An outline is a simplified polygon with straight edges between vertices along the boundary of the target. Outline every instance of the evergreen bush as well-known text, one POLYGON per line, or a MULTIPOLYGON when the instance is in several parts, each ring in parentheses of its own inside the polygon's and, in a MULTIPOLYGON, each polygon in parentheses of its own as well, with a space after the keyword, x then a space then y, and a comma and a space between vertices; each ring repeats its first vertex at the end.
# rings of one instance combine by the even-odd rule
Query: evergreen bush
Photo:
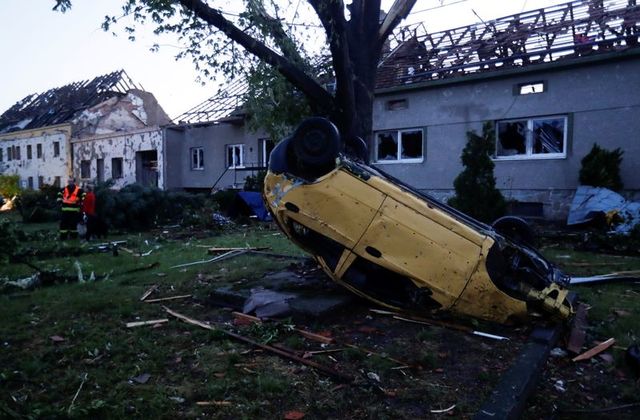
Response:
POLYGON ((619 191, 623 189, 623 184, 620 175, 620 167, 622 160, 623 151, 619 148, 612 150, 603 149, 595 142, 592 149, 581 161, 581 168, 579 174, 579 181, 581 185, 586 185, 596 187, 603 187, 615 191, 619 191))
POLYGON ((20 193, 19 179, 19 175, 0 175, 0 195, 6 199, 10 199, 16 196, 20 193))
POLYGON ((461 157, 464 168, 454 181, 456 195, 448 201, 450 205, 475 218, 489 224, 506 213, 506 202, 501 192, 497 189, 494 174, 494 164, 490 156, 494 150, 494 139, 495 133, 492 123, 488 122, 483 125, 482 136, 472 131, 467 132, 467 143, 463 150, 461 157))

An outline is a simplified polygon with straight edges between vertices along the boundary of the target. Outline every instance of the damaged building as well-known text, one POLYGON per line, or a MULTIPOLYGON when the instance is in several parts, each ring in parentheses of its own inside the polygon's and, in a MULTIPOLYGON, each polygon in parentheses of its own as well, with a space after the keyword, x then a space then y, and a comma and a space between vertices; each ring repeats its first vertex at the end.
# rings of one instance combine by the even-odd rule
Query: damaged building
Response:
POLYGON ((621 173, 627 198, 637 200, 640 196, 640 151, 639 134, 640 59, 639 36, 640 8, 634 1, 613 0, 601 2, 576 1, 436 33, 427 33, 420 24, 405 28, 396 35, 394 46, 379 64, 373 119, 373 143, 370 162, 419 189, 444 200, 453 195, 453 181, 462 169, 459 157, 466 143, 466 133, 471 130, 481 133, 484 122, 491 122, 495 130, 495 149, 493 157, 497 185, 512 205, 515 214, 561 220, 565 219, 574 193, 579 184, 578 177, 582 159, 596 143, 606 149, 621 148, 624 152, 621 173))
POLYGON ((0 167, 3 174, 18 174, 23 188, 37 188, 46 184, 60 186, 67 182, 68 176, 75 176, 80 182, 114 180, 116 188, 135 182, 162 187, 164 182, 164 144, 161 127, 171 122, 152 94, 143 90, 134 84, 125 72, 121 70, 86 81, 74 83, 39 94, 30 95, 17 103, 0 116, 0 167))
POLYGON ((244 106, 244 96, 248 87, 244 81, 236 81, 221 89, 219 93, 176 118, 179 123, 165 128, 165 135, 167 147, 167 155, 171 157, 171 164, 167 169, 167 188, 180 188, 191 190, 242 188, 247 176, 255 175, 257 171, 265 169, 274 143, 264 132, 254 132, 248 128, 244 106))

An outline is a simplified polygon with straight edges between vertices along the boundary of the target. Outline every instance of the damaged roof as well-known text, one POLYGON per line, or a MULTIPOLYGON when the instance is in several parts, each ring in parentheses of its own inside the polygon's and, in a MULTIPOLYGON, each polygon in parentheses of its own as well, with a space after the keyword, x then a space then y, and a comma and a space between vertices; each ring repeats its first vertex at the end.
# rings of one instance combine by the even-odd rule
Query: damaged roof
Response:
POLYGON ((485 22, 429 34, 422 24, 401 28, 394 36, 394 48, 380 61, 376 83, 376 89, 391 88, 404 85, 467 75, 535 65, 580 57, 633 49, 639 46, 638 38, 640 34, 640 9, 635 0, 581 0, 521 13, 485 22))
POLYGON ((248 84, 246 80, 241 78, 237 78, 228 85, 221 87, 217 94, 182 114, 174 119, 180 124, 194 124, 208 122, 221 122, 244 117, 243 107, 244 103, 244 96, 248 90, 248 84))
POLYGON ((43 127, 69 122, 77 113, 100 103, 116 95, 125 95, 130 89, 140 89, 131 80, 124 70, 120 70, 89 80, 77 82, 49 90, 43 93, 29 95, 11 107, 0 116, 0 133, 6 133, 43 127))

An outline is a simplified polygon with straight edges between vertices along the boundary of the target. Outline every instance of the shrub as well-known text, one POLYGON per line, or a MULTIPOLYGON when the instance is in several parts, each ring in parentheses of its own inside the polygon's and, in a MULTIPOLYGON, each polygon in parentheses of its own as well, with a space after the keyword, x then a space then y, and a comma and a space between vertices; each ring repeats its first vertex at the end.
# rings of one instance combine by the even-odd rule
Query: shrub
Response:
POLYGON ((590 152, 582 159, 579 177, 580 184, 596 187, 603 187, 615 191, 620 191, 624 187, 620 176, 620 167, 622 160, 623 151, 619 148, 610 151, 602 148, 595 142, 590 152))
POLYGON ((59 206, 56 200, 58 191, 57 187, 43 185, 40 190, 23 190, 16 200, 15 205, 22 218, 24 223, 36 223, 56 221, 59 217, 59 206))
POLYGON ((266 171, 262 170, 253 175, 247 176, 245 179, 244 188, 242 188, 246 191, 251 191, 262 192, 264 183, 264 179, 266 175, 266 171))
POLYGON ((0 175, 0 195, 6 199, 9 199, 16 196, 20 193, 19 179, 19 175, 0 175))
POLYGON ((448 201, 450 205, 483 222, 490 223, 506 213, 506 202, 500 191, 495 187, 494 164, 490 157, 494 144, 494 132, 492 124, 488 122, 483 125, 483 131, 481 136, 472 131, 467 132, 468 141, 460 157, 465 168, 454 180, 456 195, 448 201))

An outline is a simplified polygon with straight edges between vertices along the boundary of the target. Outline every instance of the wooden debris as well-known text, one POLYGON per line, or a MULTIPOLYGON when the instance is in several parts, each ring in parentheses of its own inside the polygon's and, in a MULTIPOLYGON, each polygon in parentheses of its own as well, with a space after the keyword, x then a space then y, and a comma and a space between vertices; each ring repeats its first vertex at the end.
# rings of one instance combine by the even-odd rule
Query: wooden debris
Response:
POLYGON ((636 281, 640 280, 640 269, 635 271, 626 271, 610 273, 610 274, 599 275, 588 277, 572 277, 569 284, 586 284, 602 282, 621 281, 636 281))
POLYGON ((589 359, 601 353, 616 343, 614 338, 610 338, 589 350, 573 358, 572 361, 575 362, 589 359))
POLYGON ((148 325, 155 325, 165 323, 169 321, 168 319, 164 318, 165 319, 160 319, 144 321, 128 322, 126 325, 127 328, 131 328, 136 327, 148 325))
POLYGON ((235 311, 231 313, 235 318, 244 320, 248 321, 252 323, 262 323, 262 321, 260 318, 250 315, 235 311))
POLYGON ((58 335, 54 335, 49 338, 55 343, 64 342, 65 340, 64 338, 58 335))
POLYGON ((581 351, 586 337, 587 317, 587 306, 581 302, 576 309, 576 314, 574 318, 567 345, 567 350, 577 355, 581 351))
POLYGON ((70 414, 76 400, 88 376, 88 374, 84 372, 81 383, 78 388, 73 398, 69 407, 68 408, 67 413, 70 414))
POLYGON ((187 295, 183 295, 173 296, 161 298, 145 300, 144 302, 147 303, 152 303, 164 301, 172 300, 189 298, 193 295, 189 294, 187 295))
POLYGON ((270 352, 306 365, 314 368, 332 377, 342 381, 350 382, 354 381, 352 377, 312 361, 305 359, 296 355, 269 345, 263 344, 238 334, 223 329, 217 328, 203 322, 178 313, 164 306, 165 311, 171 315, 188 323, 206 329, 213 331, 218 331, 238 340, 270 352))
POLYGON ((176 265, 169 268, 180 268, 194 265, 203 264, 220 261, 226 259, 235 257, 243 254, 248 251, 242 250, 233 250, 224 253, 213 258, 206 260, 197 261, 183 264, 176 265))
POLYGON ((207 250, 208 255, 209 254, 216 254, 221 252, 238 251, 260 251, 269 249, 269 247, 212 247, 207 250))
POLYGON ((304 330, 296 328, 294 330, 299 333, 306 338, 323 343, 324 344, 330 344, 334 342, 334 339, 330 337, 326 337, 322 335, 314 333, 304 330))
POLYGON ((140 301, 143 301, 148 297, 156 290, 157 290, 159 286, 157 285, 153 285, 146 291, 143 294, 140 298, 140 301))
POLYGON ((199 401, 195 403, 198 406, 231 406, 233 402, 227 401, 199 401))

